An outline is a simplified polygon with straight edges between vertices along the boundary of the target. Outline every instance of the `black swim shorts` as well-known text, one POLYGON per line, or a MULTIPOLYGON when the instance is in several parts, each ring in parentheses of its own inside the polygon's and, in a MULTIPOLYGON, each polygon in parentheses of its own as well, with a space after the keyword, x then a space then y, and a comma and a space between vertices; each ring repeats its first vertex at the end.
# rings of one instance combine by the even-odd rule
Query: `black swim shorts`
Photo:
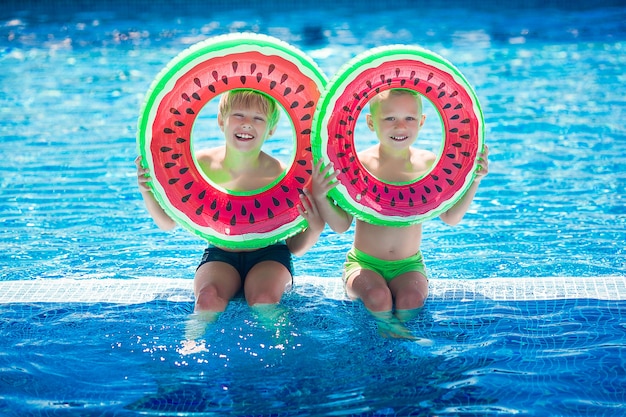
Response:
POLYGON ((261 249, 251 251, 233 252, 227 251, 211 245, 205 249, 203 256, 198 268, 208 262, 217 261, 224 262, 234 267, 240 275, 242 283, 249 272, 254 266, 263 261, 275 261, 285 266, 292 276, 292 282, 294 273, 291 253, 285 243, 278 243, 261 249))

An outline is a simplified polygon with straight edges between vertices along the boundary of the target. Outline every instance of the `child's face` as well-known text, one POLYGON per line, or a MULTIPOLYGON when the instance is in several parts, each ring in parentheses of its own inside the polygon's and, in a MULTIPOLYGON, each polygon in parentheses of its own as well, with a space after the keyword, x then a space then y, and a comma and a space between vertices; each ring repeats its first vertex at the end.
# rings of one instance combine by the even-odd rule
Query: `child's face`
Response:
POLYGON ((367 114, 367 123, 369 128, 376 133, 381 145, 397 148, 407 148, 413 144, 416 140, 420 129, 424 122, 425 116, 421 114, 421 109, 415 97, 410 94, 402 94, 400 95, 390 95, 380 100, 377 110, 374 114, 367 114))
POLYGON ((218 124, 224 133, 227 144, 242 151, 257 149, 261 147, 267 137, 269 137, 273 132, 269 130, 267 115, 257 106, 252 106, 248 107, 241 105, 233 106, 229 113, 223 116, 218 113, 218 124))

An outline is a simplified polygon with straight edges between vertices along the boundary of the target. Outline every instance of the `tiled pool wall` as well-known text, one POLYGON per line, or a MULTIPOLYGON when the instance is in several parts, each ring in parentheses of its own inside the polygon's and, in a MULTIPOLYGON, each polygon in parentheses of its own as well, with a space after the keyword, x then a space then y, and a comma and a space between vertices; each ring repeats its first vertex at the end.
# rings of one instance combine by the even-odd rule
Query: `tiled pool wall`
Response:
MULTIPOLYGON (((192 279, 170 279, 158 277, 148 277, 137 279, 114 279, 108 278, 74 279, 70 277, 59 279, 0 281, 0 304, 9 303, 36 303, 43 302, 58 303, 106 303, 133 304, 161 300, 171 302, 193 302, 192 279)), ((518 278, 465 279, 435 279, 430 282, 430 299, 438 301, 450 301, 465 302, 481 300, 506 301, 538 301, 562 299, 626 300, 626 277, 592 277, 586 278, 568 277, 518 278)), ((295 291, 305 292, 314 289, 328 299, 347 300, 341 279, 335 278, 326 278, 307 276, 300 276, 295 279, 295 291)))

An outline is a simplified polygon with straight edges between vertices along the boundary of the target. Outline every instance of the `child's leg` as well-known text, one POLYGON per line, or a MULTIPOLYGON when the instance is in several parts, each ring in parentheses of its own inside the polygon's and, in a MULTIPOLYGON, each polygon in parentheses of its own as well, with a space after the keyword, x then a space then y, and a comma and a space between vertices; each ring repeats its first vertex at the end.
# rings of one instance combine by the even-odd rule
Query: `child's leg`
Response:
MULTIPOLYGON (((230 299, 235 295, 241 286, 241 280, 238 273, 235 268, 228 264, 220 261, 211 261, 201 265, 197 270, 194 279, 194 286, 195 302, 194 313, 189 318, 186 323, 185 337, 189 342, 202 337, 208 324, 217 321, 220 315, 226 308, 230 299)), ((188 345, 186 348, 193 350, 194 345, 188 345)))
POLYGON ((289 310, 284 306, 279 303, 273 304, 263 304, 259 303, 251 306, 251 310, 255 316, 262 328, 272 332, 275 338, 281 338, 285 336, 289 339, 291 324, 289 314, 289 310))
MULTIPOLYGON (((208 325, 217 321, 222 312, 204 311, 197 310, 189 316, 185 324, 185 339, 188 341, 192 341, 201 338, 204 334, 208 325)), ((193 348, 190 344, 188 347, 193 348)))
POLYGON ((196 312, 210 311, 211 312, 223 312, 226 308, 230 299, 234 297, 241 287, 241 279, 236 269, 232 266, 224 262, 218 261, 211 261, 202 265, 197 269, 194 280, 194 291, 196 300, 195 307, 196 312))
POLYGON ((422 273, 415 271, 410 271, 396 277, 389 283, 389 287, 393 295, 395 301, 396 315, 401 321, 407 321, 413 318, 423 306, 428 295, 428 280, 422 273))
POLYGON ((284 292, 291 287, 292 281, 292 276, 289 270, 282 264, 276 261, 264 261, 255 265, 248 273, 245 279, 244 286, 244 293, 247 301, 250 306, 257 304, 275 304, 279 303, 284 292))
POLYGON ((353 299, 360 299, 375 319, 379 334, 384 337, 391 338, 416 339, 405 326, 405 325, 394 316, 392 312, 393 302, 391 290, 387 285, 387 281, 377 273, 367 269, 351 269, 350 274, 346 280, 346 291, 349 297, 353 299))
POLYGON ((346 292, 351 299, 360 299, 368 310, 372 312, 382 312, 391 311, 393 306, 392 294, 384 278, 372 270, 362 269, 354 269, 349 272, 350 275, 346 278, 346 292))

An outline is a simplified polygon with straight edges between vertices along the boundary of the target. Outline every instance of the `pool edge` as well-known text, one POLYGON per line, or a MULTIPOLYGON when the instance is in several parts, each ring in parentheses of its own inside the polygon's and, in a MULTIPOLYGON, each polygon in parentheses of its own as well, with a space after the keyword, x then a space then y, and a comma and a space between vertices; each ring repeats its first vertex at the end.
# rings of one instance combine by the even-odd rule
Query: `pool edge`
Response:
MULTIPOLYGON (((192 279, 178 278, 145 277, 128 279, 114 278, 91 278, 69 277, 60 279, 12 280, 0 281, 0 304, 17 303, 104 303, 133 304, 144 303, 156 300, 165 300, 171 302, 193 302, 192 279)), ((602 276, 600 277, 542 277, 463 279, 431 279, 429 287, 431 300, 468 302, 487 299, 497 301, 523 301, 583 298, 605 300, 626 300, 626 276, 602 276)), ((324 297, 339 300, 347 300, 340 278, 307 276, 296 276, 294 282, 294 291, 306 293, 309 285, 319 290, 324 297)))

